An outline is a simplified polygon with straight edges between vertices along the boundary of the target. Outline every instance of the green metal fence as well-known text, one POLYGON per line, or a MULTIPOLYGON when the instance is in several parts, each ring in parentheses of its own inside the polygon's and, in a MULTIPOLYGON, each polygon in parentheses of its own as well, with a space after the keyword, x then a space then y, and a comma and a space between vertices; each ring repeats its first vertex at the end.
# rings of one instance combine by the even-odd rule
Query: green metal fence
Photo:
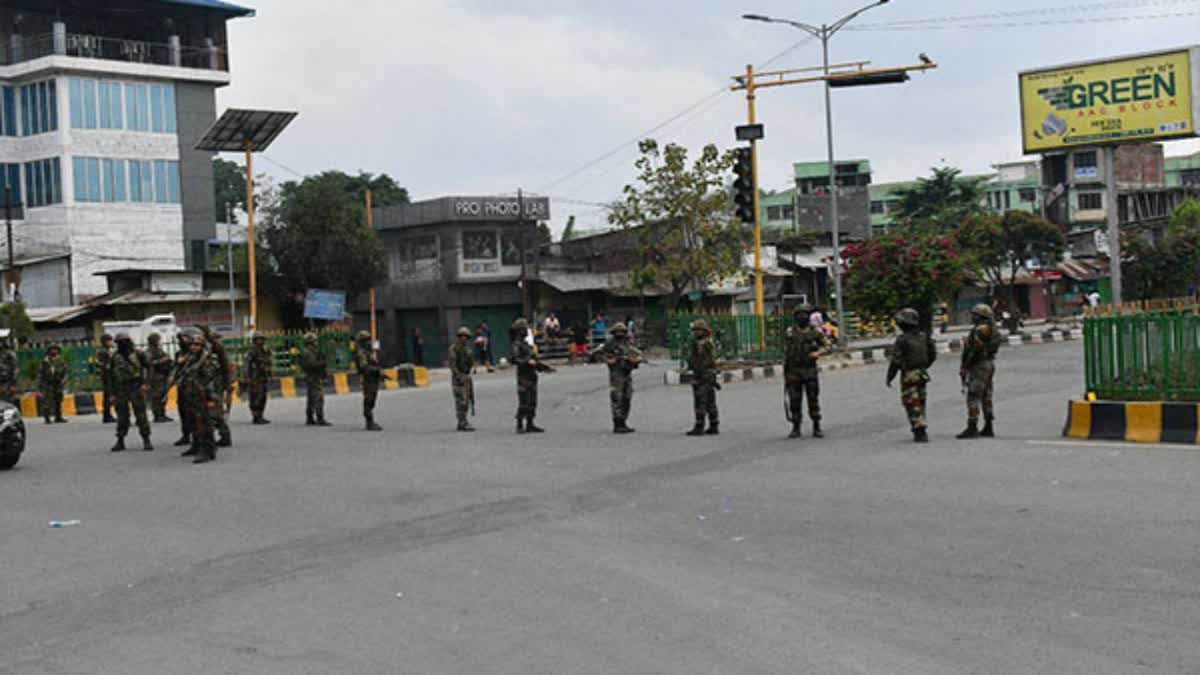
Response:
POLYGON ((1102 399, 1120 400, 1200 401, 1200 307, 1084 318, 1084 336, 1087 390, 1102 399))
POLYGON ((673 359, 682 359, 686 357, 689 344, 692 340, 690 326, 693 320, 704 319, 712 330, 719 358, 724 361, 781 361, 784 353, 786 330, 791 321, 782 316, 741 315, 737 316, 717 315, 710 316, 682 315, 669 319, 667 330, 668 345, 673 359))

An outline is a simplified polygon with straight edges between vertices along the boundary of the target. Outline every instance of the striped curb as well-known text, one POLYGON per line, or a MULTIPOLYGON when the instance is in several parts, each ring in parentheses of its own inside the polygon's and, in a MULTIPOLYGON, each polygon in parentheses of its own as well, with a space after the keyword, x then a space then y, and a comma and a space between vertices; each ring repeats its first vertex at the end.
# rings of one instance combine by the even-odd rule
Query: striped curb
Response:
MULTIPOLYGON (((429 373, 425 367, 401 367, 384 370, 385 378, 383 385, 384 390, 429 386, 429 373)), ((101 392, 64 393, 63 406, 63 417, 82 416, 100 414, 103 405, 101 392)), ((272 380, 269 391, 271 398, 282 399, 302 398, 307 396, 307 388, 303 377, 283 376, 272 380)), ((361 391, 361 378, 357 372, 336 372, 324 386, 325 394, 331 396, 342 395, 361 391)), ((21 415, 26 418, 35 418, 39 416, 37 392, 23 394, 20 401, 21 415)), ((177 409, 177 392, 174 387, 168 393, 167 410, 177 409)), ((234 404, 242 401, 235 383, 233 398, 234 404)))
POLYGON ((1070 401, 1063 436, 1087 440, 1124 441, 1146 443, 1174 443, 1190 445, 1200 445, 1200 403, 1152 402, 1070 401))

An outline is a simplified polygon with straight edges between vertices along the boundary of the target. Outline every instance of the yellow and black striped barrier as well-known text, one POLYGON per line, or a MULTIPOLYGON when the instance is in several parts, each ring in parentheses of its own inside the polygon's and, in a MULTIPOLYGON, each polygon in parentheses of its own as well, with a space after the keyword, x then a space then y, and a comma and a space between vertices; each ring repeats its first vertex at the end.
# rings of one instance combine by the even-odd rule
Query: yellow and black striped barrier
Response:
MULTIPOLYGON (((385 389, 390 390, 411 387, 429 387, 429 371, 422 366, 384 369, 385 379, 383 385, 385 389)), ((101 392, 65 393, 62 408, 64 417, 100 414, 103 405, 101 392)), ((285 399, 306 397, 307 391, 303 377, 286 376, 272 379, 270 397, 285 399)), ((361 391, 361 379, 357 372, 336 372, 325 385, 325 395, 340 395, 361 391)), ((21 399, 21 413, 23 417, 32 418, 39 416, 38 396, 35 392, 23 395, 21 399)), ((167 410, 177 408, 176 391, 173 387, 168 393, 167 410)), ((234 403, 241 401, 235 384, 234 403)))
POLYGON ((1200 446, 1200 404, 1180 402, 1070 401, 1067 420, 1063 436, 1082 439, 1154 443, 1176 443, 1200 446))

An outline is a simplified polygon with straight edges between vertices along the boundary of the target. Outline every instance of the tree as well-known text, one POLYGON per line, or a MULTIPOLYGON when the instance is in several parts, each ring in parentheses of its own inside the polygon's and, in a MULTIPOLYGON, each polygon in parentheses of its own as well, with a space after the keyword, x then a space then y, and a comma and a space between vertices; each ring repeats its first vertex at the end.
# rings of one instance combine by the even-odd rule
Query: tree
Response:
POLYGON ((544 247, 553 243, 553 237, 548 223, 543 221, 539 221, 536 229, 534 245, 535 250, 540 250, 544 247))
POLYGON ((685 291, 690 288, 698 290, 738 271, 744 246, 743 235, 729 208, 730 201, 725 178, 734 161, 734 153, 721 153, 714 144, 705 146, 696 160, 689 164, 687 149, 672 143, 662 147, 650 138, 639 143, 641 157, 634 163, 638 172, 638 184, 625 185, 624 196, 609 215, 610 223, 637 232, 639 262, 634 271, 635 284, 639 287, 662 284, 671 286, 669 305, 676 309, 685 291))
POLYGON ((960 249, 968 256, 969 264, 976 268, 991 286, 1007 288, 1010 307, 1015 307, 1014 285, 1017 276, 1029 260, 1036 260, 1043 266, 1053 266, 1061 260, 1066 241, 1058 227, 1029 212, 1012 210, 1002 216, 988 215, 974 216, 965 221, 956 234, 960 249))
MULTIPOLYGON (((365 204, 367 190, 371 190, 372 207, 381 207, 408 204, 410 200, 407 190, 397 184, 395 180, 386 174, 376 175, 360 171, 356 176, 337 170, 329 170, 315 176, 325 184, 338 187, 360 204, 365 204)), ((288 181, 281 186, 281 194, 286 198, 288 191, 297 188, 297 181, 288 181)), ((315 177, 307 177, 305 181, 311 180, 315 177)))
POLYGON ((847 303, 861 314, 874 319, 890 318, 899 309, 911 307, 920 313, 923 328, 928 331, 932 326, 933 306, 941 301, 950 299, 966 279, 964 261, 954 237, 913 228, 903 228, 869 239, 861 244, 848 244, 842 253, 846 266, 844 288, 847 303))
POLYGON ((1167 232, 1168 236, 1175 236, 1184 235, 1190 232, 1200 231, 1200 201, 1190 196, 1173 213, 1168 222, 1167 232))
POLYGON ((245 170, 242 165, 216 157, 213 161, 214 187, 215 205, 218 222, 224 222, 227 214, 227 205, 232 205, 235 212, 232 218, 233 222, 237 222, 236 210, 245 210, 246 187, 245 170))
POLYGON ((303 300, 304 292, 311 287, 344 290, 350 299, 386 280, 385 250, 376 232, 366 225, 365 206, 351 188, 351 178, 339 172, 328 172, 281 185, 277 203, 265 206, 265 221, 255 263, 263 279, 264 289, 283 299, 295 309, 303 300))
POLYGON ((899 224, 923 225, 945 230, 957 228, 966 218, 984 213, 983 204, 982 178, 962 178, 960 169, 948 167, 934 168, 931 178, 920 178, 912 188, 896 190, 894 194, 899 200, 894 220, 899 224))
POLYGON ((14 338, 23 342, 33 336, 34 330, 33 321, 28 317, 25 306, 20 302, 10 302, 0 306, 0 326, 10 329, 14 338))
POLYGON ((562 242, 570 241, 575 235, 574 231, 576 218, 573 214, 568 219, 567 223, 562 233, 560 240, 562 242))
POLYGON ((1175 212, 1169 220, 1166 236, 1159 242, 1155 243, 1135 234, 1126 234, 1122 239, 1122 272, 1140 300, 1175 297, 1194 294, 1200 282, 1200 202, 1189 198, 1175 212))

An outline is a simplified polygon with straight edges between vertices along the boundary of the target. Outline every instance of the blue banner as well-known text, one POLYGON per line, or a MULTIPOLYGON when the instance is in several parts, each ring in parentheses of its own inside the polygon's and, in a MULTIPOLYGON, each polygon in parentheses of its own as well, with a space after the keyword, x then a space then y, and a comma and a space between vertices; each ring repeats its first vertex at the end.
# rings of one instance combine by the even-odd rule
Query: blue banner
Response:
POLYGON ((305 297, 304 318, 334 321, 343 320, 345 312, 345 291, 314 289, 308 289, 305 297))

